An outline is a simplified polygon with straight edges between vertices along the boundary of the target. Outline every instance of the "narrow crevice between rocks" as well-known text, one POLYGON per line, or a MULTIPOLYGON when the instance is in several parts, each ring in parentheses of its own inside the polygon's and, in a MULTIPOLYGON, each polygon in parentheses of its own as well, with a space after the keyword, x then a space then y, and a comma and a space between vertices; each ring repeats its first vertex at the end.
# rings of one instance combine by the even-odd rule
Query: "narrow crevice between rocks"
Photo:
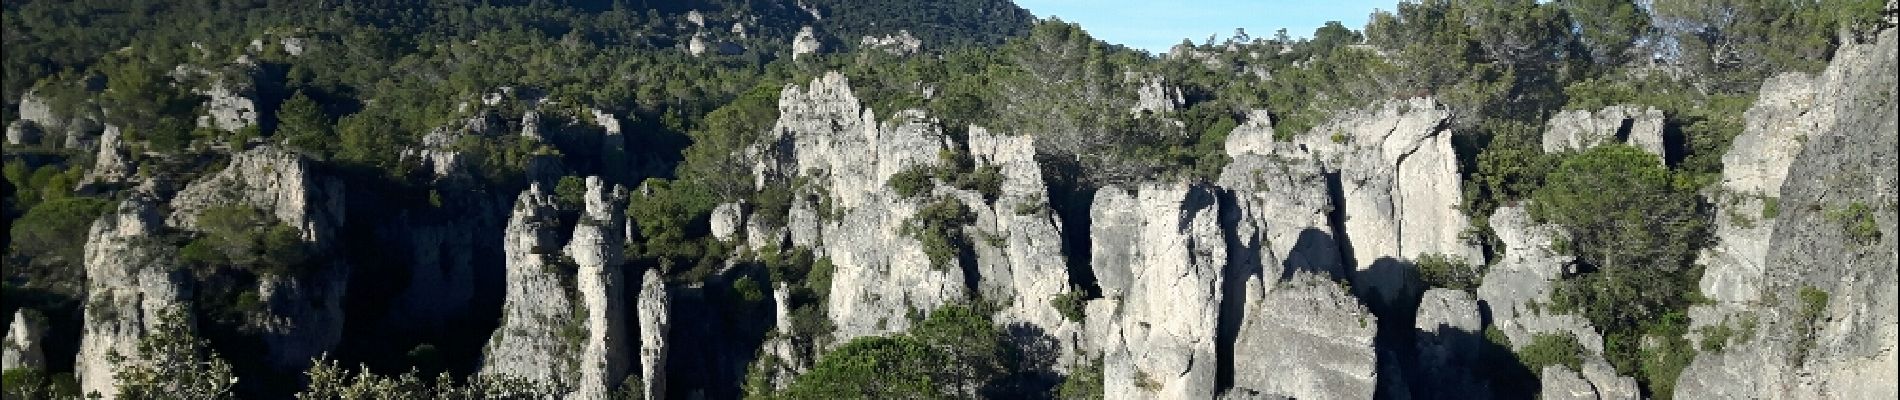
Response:
POLYGON ((1217 322, 1216 341, 1216 393, 1224 393, 1233 387, 1235 367, 1234 348, 1245 312, 1247 278, 1261 274, 1262 268, 1258 253, 1260 243, 1244 240, 1237 234, 1244 216, 1233 193, 1229 191, 1216 189, 1216 193, 1219 210, 1219 219, 1228 254, 1221 286, 1222 295, 1217 322))

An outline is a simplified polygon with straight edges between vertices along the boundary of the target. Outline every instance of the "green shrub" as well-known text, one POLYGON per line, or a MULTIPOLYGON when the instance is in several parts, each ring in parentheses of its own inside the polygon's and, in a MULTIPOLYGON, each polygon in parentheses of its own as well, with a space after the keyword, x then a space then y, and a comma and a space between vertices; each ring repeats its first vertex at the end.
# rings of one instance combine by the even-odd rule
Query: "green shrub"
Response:
POLYGON ((977 396, 980 390, 1009 373, 1007 343, 1003 334, 988 317, 966 306, 951 305, 935 310, 921 320, 907 333, 890 336, 870 336, 857 338, 828 352, 806 373, 800 376, 780 395, 788 399, 891 398, 965 398, 977 396))
POLYGON ((312 256, 307 244, 296 229, 277 221, 274 217, 257 209, 244 206, 219 206, 204 210, 197 218, 197 228, 203 233, 182 248, 180 254, 183 261, 203 267, 227 266, 262 274, 287 275, 301 272, 312 256))
POLYGON ((1085 309, 1087 300, 1086 293, 1078 288, 1073 288, 1069 291, 1058 295, 1051 299, 1051 306, 1057 310, 1064 318, 1072 322, 1083 322, 1086 317, 1085 309))
POLYGON ((1532 342, 1516 351, 1521 361, 1532 371, 1542 371, 1545 366, 1554 365, 1561 365, 1576 371, 1581 371, 1582 355, 1586 351, 1575 337, 1567 334, 1537 334, 1532 338, 1532 342))
POLYGON ((913 198, 927 191, 933 186, 931 169, 927 166, 917 165, 905 169, 891 176, 887 184, 897 194, 905 198, 913 198))
POLYGON ((1426 254, 1420 256, 1415 262, 1421 280, 1429 287, 1447 288, 1465 291, 1474 291, 1478 287, 1484 273, 1484 265, 1469 264, 1461 258, 1438 254, 1426 254))
POLYGON ((1074 368, 1059 387, 1056 398, 1070 400, 1100 400, 1105 398, 1105 387, 1103 381, 1103 360, 1098 357, 1093 359, 1087 364, 1081 365, 1074 368))
POLYGON ((34 264, 78 266, 81 262, 82 251, 91 225, 98 217, 111 210, 113 204, 105 200, 86 197, 70 197, 40 203, 12 222, 11 231, 11 250, 16 254, 28 257, 34 264))
POLYGON ((1856 201, 1845 207, 1828 211, 1825 216, 1830 221, 1841 225, 1843 231, 1847 237, 1858 243, 1865 245, 1877 242, 1881 234, 1873 210, 1866 203, 1856 201))
POLYGON ((975 214, 959 201, 950 197, 943 197, 925 206, 902 226, 903 233, 920 241, 934 268, 943 269, 955 266, 959 255, 971 247, 963 230, 964 226, 975 222, 975 214))

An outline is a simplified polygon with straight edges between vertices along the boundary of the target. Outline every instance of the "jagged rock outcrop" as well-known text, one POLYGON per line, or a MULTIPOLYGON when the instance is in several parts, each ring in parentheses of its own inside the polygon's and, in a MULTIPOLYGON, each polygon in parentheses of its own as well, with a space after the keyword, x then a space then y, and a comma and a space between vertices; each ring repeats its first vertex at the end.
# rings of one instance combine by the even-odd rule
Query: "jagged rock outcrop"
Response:
POLYGON ((801 56, 807 54, 814 54, 822 50, 823 44, 818 40, 812 27, 806 25, 797 33, 792 42, 792 56, 795 61, 801 56))
POLYGON ((316 171, 315 163, 294 153, 267 146, 263 146, 233 156, 228 168, 190 183, 172 199, 169 225, 183 229, 198 230, 197 217, 216 207, 237 206, 254 208, 297 231, 304 242, 319 260, 307 270, 285 274, 261 274, 258 278, 258 294, 266 311, 256 317, 260 336, 270 350, 266 357, 272 365, 289 370, 307 365, 311 359, 330 350, 341 340, 344 320, 342 305, 348 284, 349 266, 338 258, 324 255, 336 246, 336 229, 342 225, 344 216, 342 182, 316 171))
POLYGON ((5 136, 6 144, 10 146, 17 146, 34 145, 39 144, 43 133, 37 124, 29 120, 21 119, 8 124, 5 131, 5 136))
POLYGON ((94 164, 75 189, 81 191, 89 191, 93 188, 103 185, 123 184, 133 178, 135 165, 132 161, 129 152, 121 141, 122 137, 122 130, 116 126, 108 125, 101 136, 94 164))
MULTIPOLYGON (((1848 37, 1824 72, 1807 85, 1789 85, 1801 78, 1785 77, 1767 83, 1745 126, 1787 126, 1806 141, 1790 164, 1778 189, 1779 211, 1767 241, 1755 301, 1729 304, 1729 312, 1691 315, 1693 325, 1741 327, 1732 320, 1753 320, 1745 340, 1733 340, 1720 351, 1700 353, 1678 379, 1677 398, 1890 398, 1900 391, 1900 381, 1892 373, 1900 364, 1895 349, 1900 347, 1900 298, 1895 285, 1900 244, 1895 205, 1900 199, 1900 174, 1891 165, 1900 156, 1895 91, 1896 29, 1887 28, 1861 42, 1848 37), (1808 87, 1813 89, 1812 104, 1802 107, 1808 87)), ((1736 183, 1772 182, 1775 164, 1763 161, 1738 170, 1736 183)), ((1749 276, 1755 272, 1730 267, 1721 273, 1749 276)), ((1769 161, 1778 157, 1770 145, 1759 158, 1769 161)))
POLYGON ((1216 333, 1222 294, 1222 277, 1227 256, 1226 243, 1219 222, 1217 195, 1210 188, 1176 184, 1172 185, 1144 185, 1137 189, 1105 188, 1098 191, 1090 210, 1091 263, 1104 297, 1088 302, 1087 316, 1091 345, 1104 355, 1104 390, 1109 398, 1211 398, 1217 389, 1216 333))
POLYGON ((110 399, 117 394, 109 354, 136 357, 138 340, 157 328, 161 315, 169 310, 188 307, 192 280, 176 259, 174 250, 159 241, 164 228, 157 201, 144 194, 136 194, 120 204, 116 211, 101 217, 90 228, 84 254, 87 290, 80 346, 75 365, 75 372, 82 393, 97 392, 110 399))
POLYGON ((1306 271, 1343 279, 1347 274, 1329 217, 1335 208, 1327 191, 1327 176, 1320 163, 1311 159, 1285 158, 1272 155, 1274 151, 1294 151, 1290 144, 1266 142, 1259 151, 1234 142, 1254 140, 1243 132, 1254 129, 1244 125, 1234 130, 1238 136, 1231 135, 1227 146, 1231 149, 1247 148, 1239 153, 1229 153, 1232 160, 1222 171, 1217 184, 1231 196, 1228 214, 1231 221, 1224 224, 1234 240, 1230 245, 1230 280, 1245 281, 1249 276, 1262 275, 1269 282, 1289 278, 1296 271, 1306 271))
POLYGON ((1593 113, 1585 110, 1572 110, 1560 112, 1552 117, 1542 138, 1543 151, 1551 153, 1586 149, 1608 143, 1626 143, 1668 160, 1667 150, 1663 141, 1664 113, 1653 107, 1641 107, 1630 105, 1619 105, 1604 108, 1593 113))
POLYGON ((1270 155, 1275 153, 1275 133, 1270 111, 1265 110, 1252 110, 1241 124, 1230 132, 1224 144, 1225 153, 1230 157, 1238 158, 1245 154, 1270 155))
POLYGON ((1528 345, 1536 334, 1566 334, 1575 336, 1585 349, 1594 354, 1602 353, 1602 339, 1588 321, 1580 316, 1567 314, 1547 314, 1545 308, 1537 305, 1548 303, 1553 291, 1553 282, 1569 272, 1574 258, 1556 250, 1554 246, 1564 235, 1556 226, 1535 223, 1523 206, 1506 206, 1496 210, 1489 221, 1503 248, 1503 257, 1486 272, 1477 291, 1478 298, 1488 306, 1493 324, 1516 346, 1528 345))
POLYGON ((1476 298, 1467 292, 1453 289, 1436 288, 1426 291, 1421 297, 1415 320, 1416 333, 1414 338, 1417 351, 1418 375, 1408 377, 1413 385, 1426 389, 1426 393, 1418 393, 1422 397, 1446 399, 1486 399, 1489 391, 1483 379, 1475 373, 1484 368, 1480 356, 1485 340, 1482 335, 1483 321, 1476 298))
POLYGON ((1247 283, 1245 315, 1232 355, 1234 385, 1229 394, 1266 395, 1302 399, 1371 399, 1377 383, 1378 366, 1374 345, 1378 319, 1345 288, 1324 275, 1301 272, 1284 281, 1265 283, 1257 277, 1247 283))
POLYGON ((993 317, 1017 343, 1054 342, 1057 359, 1031 360, 1043 366, 1058 368, 1069 362, 1080 339, 1081 321, 1068 320, 1053 305, 1054 299, 1071 291, 1067 258, 1062 252, 1061 225, 1049 203, 1041 168, 1035 159, 1035 143, 1032 137, 993 134, 984 128, 972 126, 968 131, 968 150, 978 168, 994 167, 1002 178, 998 197, 986 207, 980 197, 970 198, 966 193, 963 201, 977 213, 977 221, 972 227, 975 235, 1002 240, 973 240, 978 287, 981 297, 1006 305, 993 317))
POLYGON ((210 88, 199 91, 199 94, 209 97, 205 107, 206 115, 199 117, 198 126, 210 127, 229 132, 235 132, 248 126, 256 125, 259 120, 256 89, 253 83, 240 80, 217 79, 210 88))
POLYGON ((860 41, 860 47, 882 50, 897 55, 907 55, 917 53, 922 48, 922 41, 914 36, 907 30, 900 30, 894 34, 889 34, 881 37, 863 36, 860 41))
POLYGON ((642 392, 648 400, 665 398, 666 368, 670 347, 667 341, 672 315, 670 295, 657 269, 648 269, 642 278, 636 306, 639 347, 639 369, 642 392))
POLYGON ((7 329, 4 342, 0 342, 0 371, 20 369, 32 369, 44 371, 47 366, 42 347, 47 327, 45 318, 41 315, 24 308, 15 312, 7 329))
POLYGON ((575 283, 583 313, 587 334, 580 358, 581 370, 579 385, 573 397, 588 399, 604 399, 612 388, 620 383, 629 370, 627 335, 624 317, 624 263, 626 190, 618 185, 606 184, 598 177, 588 177, 579 221, 565 249, 565 254, 578 266, 575 283))
MULTIPOLYGON (((513 376, 537 382, 576 399, 604 399, 632 370, 626 318, 623 248, 624 244, 626 189, 590 176, 572 234, 562 233, 561 212, 552 196, 537 183, 521 194, 506 229, 503 246, 507 261, 504 321, 490 339, 481 373, 513 376)), ((648 304, 643 293, 636 314, 644 327, 648 304)), ((642 343, 648 339, 642 331, 642 343)))
MULTIPOLYGON (((956 265, 933 266, 920 241, 902 233, 903 223, 917 213, 922 203, 954 192, 945 187, 913 199, 900 197, 885 186, 891 176, 913 167, 933 167, 942 161, 938 154, 950 145, 938 122, 917 112, 901 112, 880 125, 873 112, 861 106, 843 75, 833 72, 813 80, 808 88, 790 84, 781 93, 774 135, 761 148, 748 151, 759 159, 755 169, 755 181, 758 186, 779 185, 801 176, 816 186, 811 194, 830 199, 833 218, 812 218, 813 204, 794 205, 791 231, 816 231, 804 241, 790 244, 811 247, 816 254, 829 257, 835 266, 827 314, 834 323, 836 344, 857 337, 907 330, 910 310, 929 310, 966 298, 968 289, 962 268, 956 265)), ((751 245, 784 244, 786 229, 765 226, 753 219, 747 222, 747 236, 764 236, 751 245)), ((799 195, 801 204, 811 197, 799 195)))
POLYGON ((504 235, 503 246, 506 259, 506 290, 502 324, 494 331, 484 355, 482 373, 514 376, 554 387, 561 392, 571 391, 579 378, 581 366, 579 358, 585 343, 587 325, 577 309, 583 306, 571 287, 575 265, 565 263, 559 256, 566 236, 560 229, 559 213, 553 196, 538 184, 533 184, 518 197, 504 235))
POLYGON ((1130 111, 1136 113, 1146 112, 1161 113, 1167 113, 1172 112, 1186 104, 1180 88, 1167 85, 1160 76, 1147 76, 1140 79, 1142 83, 1137 89, 1137 101, 1130 111))
POLYGON ((1459 208, 1463 201, 1460 176, 1448 126, 1450 113, 1431 98, 1416 98, 1408 100, 1390 100, 1370 109, 1347 111, 1293 139, 1294 145, 1276 149, 1275 154, 1285 158, 1318 160, 1334 185, 1329 185, 1344 223, 1340 241, 1354 267, 1353 278, 1355 289, 1367 292, 1379 303, 1394 303, 1408 288, 1409 261, 1423 254, 1441 254, 1474 262, 1483 258, 1479 248, 1461 236, 1470 224, 1459 208))
POLYGON ((39 144, 67 149, 84 150, 94 142, 95 138, 106 127, 102 122, 103 112, 97 105, 90 103, 75 104, 73 109, 55 109, 51 100, 37 95, 34 90, 21 95, 17 110, 19 119, 8 125, 8 144, 39 144), (14 141, 17 134, 19 141, 14 141))
POLYGON ((1537 335, 1547 334, 1573 336, 1585 350, 1583 378, 1604 398, 1635 398, 1637 391, 1633 378, 1618 376, 1604 360, 1604 339, 1588 320, 1578 315, 1553 313, 1548 309, 1555 281, 1570 271, 1573 258, 1557 251, 1555 247, 1563 234, 1556 226, 1535 223, 1523 206, 1499 207, 1490 218, 1491 225, 1503 247, 1504 256, 1486 272, 1477 291, 1478 298, 1490 311, 1491 324, 1504 334, 1515 352, 1532 343, 1537 335))
POLYGON ((253 207, 297 230, 305 241, 324 246, 334 243, 334 233, 344 220, 342 181, 320 174, 315 163, 292 152, 269 146, 262 146, 234 155, 225 169, 192 182, 172 199, 168 225, 184 229, 196 229, 197 216, 214 207, 237 205, 253 207))
POLYGON ((724 203, 715 207, 710 216, 709 223, 712 235, 719 240, 734 240, 745 222, 742 203, 724 203))

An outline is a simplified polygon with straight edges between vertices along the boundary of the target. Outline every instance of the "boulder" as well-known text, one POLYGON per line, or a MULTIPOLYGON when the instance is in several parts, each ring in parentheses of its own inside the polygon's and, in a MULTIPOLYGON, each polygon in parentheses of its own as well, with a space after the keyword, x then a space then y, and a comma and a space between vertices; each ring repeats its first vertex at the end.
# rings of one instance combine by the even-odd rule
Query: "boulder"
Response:
POLYGON ((1346 289, 1325 275, 1301 272, 1284 281, 1266 284, 1257 278, 1249 281, 1244 319, 1233 349, 1234 386, 1230 392, 1253 393, 1301 399, 1372 399, 1379 380, 1378 357, 1374 345, 1378 319, 1346 289))
POLYGON ((1585 110, 1571 110, 1561 112, 1551 118, 1542 139, 1543 151, 1552 153, 1566 151, 1582 150, 1609 143, 1624 143, 1640 148, 1665 160, 1669 159, 1663 140, 1664 114, 1654 107, 1642 107, 1631 105, 1619 105, 1604 108, 1593 113, 1585 110))

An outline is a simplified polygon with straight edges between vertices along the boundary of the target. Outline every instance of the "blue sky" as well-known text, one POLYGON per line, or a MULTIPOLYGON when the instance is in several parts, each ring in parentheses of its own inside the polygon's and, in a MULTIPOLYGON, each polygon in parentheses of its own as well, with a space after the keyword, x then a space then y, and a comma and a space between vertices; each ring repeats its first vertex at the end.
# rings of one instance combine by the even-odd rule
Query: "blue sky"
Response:
POLYGON ((1016 0, 1017 4, 1044 18, 1054 16, 1079 24, 1094 37, 1109 42, 1159 53, 1189 37, 1198 44, 1212 34, 1224 39, 1232 35, 1235 28, 1243 28, 1252 37, 1271 37, 1279 28, 1286 28, 1291 36, 1306 37, 1326 22, 1336 20, 1355 30, 1362 29, 1369 14, 1375 9, 1394 10, 1398 0, 1054 0, 1016 0))

